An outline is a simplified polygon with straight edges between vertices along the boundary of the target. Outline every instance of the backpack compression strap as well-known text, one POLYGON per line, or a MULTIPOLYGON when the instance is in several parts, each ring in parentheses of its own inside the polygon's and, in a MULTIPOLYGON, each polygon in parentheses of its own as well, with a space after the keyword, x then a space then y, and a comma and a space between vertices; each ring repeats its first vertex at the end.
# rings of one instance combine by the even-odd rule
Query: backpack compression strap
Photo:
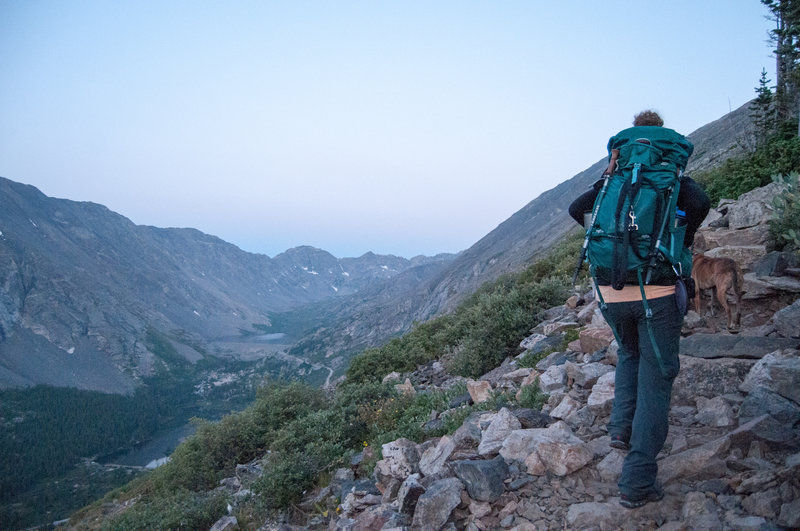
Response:
POLYGON ((668 190, 667 211, 664 217, 652 250, 650 259, 647 268, 645 283, 649 285, 652 273, 659 251, 668 259, 674 269, 677 261, 679 263, 662 244, 663 238, 667 223, 670 218, 670 213, 674 211, 677 205, 677 199, 679 195, 680 185, 680 179, 682 175, 682 170, 678 168, 676 182, 668 190))
POLYGON ((628 248, 630 244, 630 235, 632 230, 635 230, 635 217, 631 218, 628 216, 632 213, 631 206, 631 196, 632 180, 626 180, 622 186, 619 196, 615 214, 615 228, 611 274, 611 285, 614 290, 621 290, 624 286, 627 280, 628 248), (630 221, 634 222, 633 226, 630 221))

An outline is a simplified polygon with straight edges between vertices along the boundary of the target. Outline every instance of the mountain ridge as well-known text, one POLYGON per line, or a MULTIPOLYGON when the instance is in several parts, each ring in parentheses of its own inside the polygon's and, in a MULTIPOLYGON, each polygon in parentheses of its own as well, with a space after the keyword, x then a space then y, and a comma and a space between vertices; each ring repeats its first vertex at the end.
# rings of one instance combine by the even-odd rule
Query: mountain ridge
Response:
MULTIPOLYGON (((176 345, 184 344, 197 351, 198 344, 247 331, 270 329, 272 314, 359 292, 371 284, 383 282, 427 260, 365 254, 362 258, 338 259, 328 252, 310 247, 292 248, 274 258, 247 252, 219 238, 190 228, 161 228, 139 225, 99 204, 47 197, 35 187, 0 178, 0 256, 3 260, 0 275, 0 386, 43 383, 109 391, 129 391, 138 379, 150 375, 160 363, 144 342, 147 329, 152 327, 170 336, 176 345), (104 375, 100 380, 87 373, 94 371, 104 375)), ((429 259, 436 266, 449 261, 449 254, 429 259)), ((198 352, 189 357, 206 355, 198 352)))

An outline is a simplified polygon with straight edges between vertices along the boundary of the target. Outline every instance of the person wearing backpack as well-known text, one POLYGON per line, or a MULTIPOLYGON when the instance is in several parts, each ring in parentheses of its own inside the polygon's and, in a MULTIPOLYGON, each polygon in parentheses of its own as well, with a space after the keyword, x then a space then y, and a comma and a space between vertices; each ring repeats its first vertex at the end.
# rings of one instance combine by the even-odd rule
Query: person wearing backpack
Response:
POLYGON ((634 116, 633 127, 623 130, 608 141, 609 165, 602 178, 570 205, 569 214, 580 224, 587 224, 587 235, 579 266, 587 255, 601 310, 619 344, 614 400, 608 430, 613 447, 628 451, 619 481, 620 504, 627 508, 639 507, 663 497, 663 492, 656 482, 657 469, 656 458, 666 441, 672 384, 679 371, 679 339, 691 284, 691 248, 695 233, 710 209, 710 201, 698 184, 682 173, 693 150, 691 142, 677 132, 663 127, 663 120, 654 111, 645 111, 634 116))

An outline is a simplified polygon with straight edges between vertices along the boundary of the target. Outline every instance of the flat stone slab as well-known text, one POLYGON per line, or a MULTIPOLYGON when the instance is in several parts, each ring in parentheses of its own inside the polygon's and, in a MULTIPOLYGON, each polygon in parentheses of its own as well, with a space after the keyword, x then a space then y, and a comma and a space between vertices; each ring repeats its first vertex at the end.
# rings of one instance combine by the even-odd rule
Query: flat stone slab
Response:
POLYGON ((696 333, 680 340, 680 354, 690 356, 709 359, 714 358, 734 358, 759 359, 776 350, 799 348, 800 340, 788 338, 760 337, 733 335, 696 333))

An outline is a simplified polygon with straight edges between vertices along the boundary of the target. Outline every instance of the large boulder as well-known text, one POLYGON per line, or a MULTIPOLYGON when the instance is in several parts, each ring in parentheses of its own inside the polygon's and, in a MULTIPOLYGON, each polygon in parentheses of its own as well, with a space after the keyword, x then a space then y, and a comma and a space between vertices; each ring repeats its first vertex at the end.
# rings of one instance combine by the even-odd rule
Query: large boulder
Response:
POLYGON ((588 398, 587 405, 590 411, 596 416, 601 417, 609 414, 612 408, 615 390, 615 372, 612 370, 602 375, 594 385, 588 398))
POLYGON ((577 411, 581 408, 581 403, 576 400, 569 395, 565 395, 557 407, 550 412, 550 416, 557 419, 565 419, 577 411))
POLYGON ((435 482, 418 498, 412 526, 419 529, 441 529, 445 524, 453 511, 461 501, 461 492, 464 488, 462 482, 456 478, 447 478, 435 482))
POLYGON ((503 494, 505 487, 504 483, 509 474, 508 466, 502 457, 498 456, 490 460, 468 460, 452 461, 450 465, 454 473, 464 484, 468 493, 473 500, 485 502, 494 502, 503 494))
POLYGON ((757 387, 762 387, 800 405, 800 353, 796 350, 785 350, 783 351, 775 351, 766 355, 756 363, 740 386, 740 390, 744 392, 753 392, 757 387))
POLYGON ((757 276, 753 273, 745 273, 744 278, 744 291, 743 300, 754 300, 767 299, 779 295, 783 295, 787 293, 800 293, 800 279, 786 276, 775 277, 771 276, 757 276))
POLYGON ((601 531, 608 531, 622 528, 620 526, 626 519, 629 515, 629 511, 623 508, 617 503, 586 502, 584 503, 574 504, 570 506, 566 516, 565 529, 597 529, 601 531))
POLYGON ((766 441, 782 443, 790 441, 797 436, 797 431, 792 429, 800 417, 800 405, 764 387, 758 387, 748 394, 740 406, 739 411, 740 422, 755 419, 762 419, 758 429, 758 436, 766 441))
POLYGON ((238 522, 236 517, 232 516, 222 516, 210 529, 210 531, 235 531, 239 530, 238 522))
POLYGON ((671 455, 659 462, 658 478, 664 485, 678 479, 699 479, 716 478, 724 475, 727 470, 724 457, 731 444, 730 440, 726 437, 721 437, 704 445, 671 455))
POLYGON ((451 438, 456 446, 457 450, 469 450, 477 448, 482 438, 482 431, 480 425, 480 412, 474 412, 469 416, 455 432, 451 438))
POLYGON ((702 529, 706 530, 719 529, 723 528, 720 516, 717 510, 717 506, 712 499, 708 498, 705 493, 695 491, 687 493, 681 512, 682 520, 686 525, 688 529, 702 529))
POLYGON ((398 516, 395 509, 390 505, 374 505, 366 508, 356 516, 352 530, 381 529, 394 526, 390 525, 397 520, 398 516))
POLYGON ((412 474, 418 472, 418 467, 420 458, 416 443, 405 438, 401 438, 394 441, 382 445, 382 453, 383 459, 376 463, 376 472, 384 476, 389 476, 403 480, 412 474))
POLYGON ((526 350, 521 356, 528 354, 537 354, 551 348, 559 346, 563 342, 563 337, 560 335, 547 336, 543 334, 535 333, 529 336, 520 343, 520 347, 526 350))
POLYGON ((572 473, 589 463, 594 458, 594 453, 591 448, 579 438, 573 434, 569 427, 562 420, 548 427, 541 429, 519 430, 512 432, 503 444, 500 453, 506 460, 524 463, 529 474, 536 475, 542 475, 549 472, 559 476, 564 476, 572 473))
POLYGON ((787 338, 732 335, 697 333, 680 340, 680 354, 701 358, 738 358, 759 359, 769 353, 779 349, 797 348, 798 340, 787 338))
POLYGON ((484 455, 493 454, 498 452, 502 446, 505 439, 510 433, 521 428, 519 420, 506 408, 502 408, 499 412, 494 415, 490 424, 483 433, 478 449, 479 454, 484 455))
POLYGON ((713 258, 729 258, 734 260, 741 268, 745 272, 749 271, 750 265, 756 262, 767 253, 767 249, 765 245, 762 244, 758 245, 730 245, 722 247, 717 247, 709 250, 704 253, 707 256, 713 258))
POLYGON ((456 449, 456 445, 451 437, 443 436, 435 446, 431 446, 422 453, 419 463, 419 470, 426 476, 434 476, 440 474, 444 471, 445 464, 456 449))
POLYGON ((466 384, 468 392, 474 403, 482 403, 488 401, 492 395, 492 387, 490 382, 485 380, 480 380, 476 381, 472 380, 468 380, 466 384))
POLYGON ((753 190, 741 195, 735 203, 731 204, 728 210, 728 226, 732 229, 741 229, 758 225, 765 224, 774 216, 775 210, 773 204, 773 199, 785 190, 785 185, 777 183, 771 183, 767 185, 753 190))
POLYGON ((723 228, 715 230, 704 230, 699 233, 699 238, 696 239, 696 247, 705 250, 721 247, 738 246, 765 245, 770 239, 769 224, 764 224, 744 229, 737 229, 723 228))
POLYGON ((579 333, 579 342, 581 352, 590 354, 608 347, 611 342, 615 339, 612 331, 608 325, 604 323, 604 326, 591 326, 584 329, 579 333))
POLYGON ((414 514, 419 498, 425 493, 426 489, 420 482, 420 474, 411 474, 402 484, 397 493, 396 504, 402 514, 406 514, 410 516, 414 514))
POLYGON ((759 276, 783 276, 787 271, 800 265, 800 257, 790 252, 771 251, 752 265, 751 268, 752 272, 759 276))
POLYGON ((552 365, 539 376, 539 384, 541 391, 548 394, 557 391, 564 390, 567 382, 567 376, 565 368, 563 365, 552 365))
POLYGON ((615 483, 618 479, 621 473, 624 461, 624 455, 619 449, 608 453, 597 465, 597 470, 602 480, 608 483, 615 483))
POLYGON ((681 368, 673 386, 673 404, 680 405, 694 405, 697 397, 702 396, 709 398, 719 396, 738 393, 739 387, 755 363, 755 360, 727 358, 704 359, 680 355, 680 362, 681 368))
POLYGON ((716 427, 725 427, 735 425, 736 421, 732 406, 722 397, 707 398, 700 396, 696 399, 697 407, 697 413, 694 419, 701 424, 716 427))
POLYGON ((792 304, 780 310, 774 314, 772 319, 778 333, 780 336, 788 338, 800 338, 800 298, 792 304))
POLYGON ((598 362, 577 364, 579 363, 566 362, 565 368, 568 378, 572 383, 579 386, 584 389, 591 389, 602 375, 614 371, 614 367, 598 362))

